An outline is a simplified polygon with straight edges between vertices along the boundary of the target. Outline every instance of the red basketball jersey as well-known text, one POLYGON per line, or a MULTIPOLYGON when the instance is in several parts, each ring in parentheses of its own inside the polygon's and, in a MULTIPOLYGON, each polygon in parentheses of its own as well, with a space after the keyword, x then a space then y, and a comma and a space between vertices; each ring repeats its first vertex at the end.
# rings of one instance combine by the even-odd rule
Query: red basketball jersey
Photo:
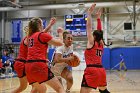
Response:
POLYGON ((27 60, 46 60, 46 55, 48 47, 48 46, 47 42, 52 39, 52 36, 50 34, 41 32, 37 32, 35 33, 28 38, 28 53, 27 60))
POLYGON ((90 49, 86 49, 84 54, 85 56, 86 65, 93 64, 97 64, 102 65, 102 58, 103 50, 103 46, 101 43, 99 46, 97 42, 94 42, 94 44, 92 48, 90 49))
POLYGON ((20 44, 19 53, 17 59, 22 59, 26 60, 27 56, 27 54, 28 50, 27 45, 24 44, 24 40, 27 38, 25 36, 23 40, 22 40, 20 44))

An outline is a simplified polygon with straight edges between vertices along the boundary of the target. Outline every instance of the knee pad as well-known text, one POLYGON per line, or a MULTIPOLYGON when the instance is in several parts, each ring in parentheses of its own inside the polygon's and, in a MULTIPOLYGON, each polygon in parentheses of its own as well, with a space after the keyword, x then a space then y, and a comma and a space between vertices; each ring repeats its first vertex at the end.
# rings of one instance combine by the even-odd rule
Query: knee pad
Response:
POLYGON ((103 90, 100 90, 99 88, 99 92, 102 93, 110 93, 107 89, 103 90))

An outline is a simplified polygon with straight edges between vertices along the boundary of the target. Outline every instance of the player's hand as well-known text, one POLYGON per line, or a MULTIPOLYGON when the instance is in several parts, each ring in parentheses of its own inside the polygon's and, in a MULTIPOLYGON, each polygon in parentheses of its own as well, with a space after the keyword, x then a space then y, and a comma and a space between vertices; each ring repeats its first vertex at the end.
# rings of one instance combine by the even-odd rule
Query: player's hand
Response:
POLYGON ((51 26, 55 24, 56 22, 56 18, 54 17, 52 17, 50 21, 50 24, 51 26))
POLYGON ((96 15, 97 19, 101 17, 102 13, 102 8, 99 8, 97 12, 96 11, 96 15))
POLYGON ((54 17, 52 17, 48 25, 43 31, 44 32, 51 32, 52 31, 51 28, 56 22, 56 18, 54 17))
POLYGON ((58 27, 57 31, 58 35, 59 33, 63 33, 63 28, 62 27, 58 27))
POLYGON ((90 8, 89 8, 87 13, 89 14, 93 14, 92 13, 94 10, 96 5, 97 4, 93 3, 90 8))
POLYGON ((72 55, 68 57, 68 61, 65 63, 70 62, 74 60, 74 55, 73 57, 72 55))

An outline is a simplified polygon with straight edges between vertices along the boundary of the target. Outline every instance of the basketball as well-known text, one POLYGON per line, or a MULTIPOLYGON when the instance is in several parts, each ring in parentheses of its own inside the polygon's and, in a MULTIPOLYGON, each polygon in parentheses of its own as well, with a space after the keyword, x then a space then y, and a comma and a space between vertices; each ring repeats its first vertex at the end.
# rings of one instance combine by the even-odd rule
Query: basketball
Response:
POLYGON ((78 56, 74 54, 73 53, 74 58, 75 59, 67 63, 69 66, 75 67, 79 66, 80 62, 80 60, 78 56))

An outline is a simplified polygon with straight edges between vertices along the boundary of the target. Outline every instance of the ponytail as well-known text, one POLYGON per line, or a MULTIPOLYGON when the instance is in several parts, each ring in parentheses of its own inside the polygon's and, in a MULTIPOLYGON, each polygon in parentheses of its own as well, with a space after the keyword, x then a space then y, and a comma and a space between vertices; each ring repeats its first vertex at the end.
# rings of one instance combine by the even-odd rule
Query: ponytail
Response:
POLYGON ((39 31, 40 30, 39 25, 39 24, 43 23, 42 22, 40 18, 32 18, 29 23, 28 25, 29 29, 28 37, 29 36, 30 36, 34 33, 39 31))

